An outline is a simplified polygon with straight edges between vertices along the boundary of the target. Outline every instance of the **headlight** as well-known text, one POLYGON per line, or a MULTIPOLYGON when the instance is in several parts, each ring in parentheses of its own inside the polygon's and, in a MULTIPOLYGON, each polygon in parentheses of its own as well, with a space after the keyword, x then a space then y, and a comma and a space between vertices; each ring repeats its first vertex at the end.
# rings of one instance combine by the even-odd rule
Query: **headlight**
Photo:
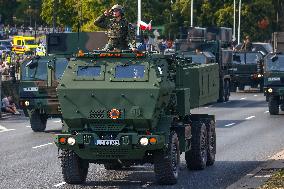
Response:
POLYGON ((272 93, 273 91, 272 87, 271 89, 270 87, 268 90, 269 93, 272 93))
POLYGON ((262 77, 264 75, 258 74, 258 76, 257 74, 258 78, 262 77))
POLYGON ((148 145, 149 141, 148 142, 148 138, 142 137, 144 138, 141 138, 139 142, 140 142, 140 144, 144 146, 148 145))
POLYGON ((29 101, 26 101, 24 102, 25 106, 29 106, 29 101))
POLYGON ((67 140, 67 143, 70 145, 74 145, 76 142, 75 138, 71 137, 70 136, 67 140))

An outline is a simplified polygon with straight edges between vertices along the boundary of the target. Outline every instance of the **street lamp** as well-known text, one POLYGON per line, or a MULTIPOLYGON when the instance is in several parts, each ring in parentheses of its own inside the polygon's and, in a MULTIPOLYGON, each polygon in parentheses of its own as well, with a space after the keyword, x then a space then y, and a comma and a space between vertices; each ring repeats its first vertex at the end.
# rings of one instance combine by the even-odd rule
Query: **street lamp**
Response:
POLYGON ((191 0, 191 27, 193 27, 193 0, 191 0))

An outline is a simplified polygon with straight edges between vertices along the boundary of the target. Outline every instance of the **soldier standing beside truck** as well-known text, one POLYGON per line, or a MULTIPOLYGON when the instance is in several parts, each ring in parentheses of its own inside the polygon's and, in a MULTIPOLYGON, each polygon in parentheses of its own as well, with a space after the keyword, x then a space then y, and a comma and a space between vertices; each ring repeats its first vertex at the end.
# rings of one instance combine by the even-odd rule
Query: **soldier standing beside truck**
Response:
POLYGON ((115 4, 110 10, 106 10, 103 15, 102 15, 95 20, 94 24, 102 28, 107 29, 108 38, 108 42, 106 46, 105 45, 105 50, 122 50, 129 49, 128 44, 129 42, 131 45, 131 49, 134 50, 136 49, 135 34, 135 32, 132 26, 124 17, 124 9, 121 5, 115 4), (112 13, 113 18, 109 20, 109 18, 112 13))

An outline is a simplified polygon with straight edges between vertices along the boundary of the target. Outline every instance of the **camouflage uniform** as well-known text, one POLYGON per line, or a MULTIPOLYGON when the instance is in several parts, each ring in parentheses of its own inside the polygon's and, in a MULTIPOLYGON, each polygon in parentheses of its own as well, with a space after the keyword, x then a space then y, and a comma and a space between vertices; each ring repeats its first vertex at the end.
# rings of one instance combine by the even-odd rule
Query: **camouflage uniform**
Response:
POLYGON ((109 17, 103 14, 95 20, 94 24, 102 28, 107 29, 108 41, 107 46, 106 44, 105 50, 111 50, 118 49, 122 50, 129 49, 128 44, 129 44, 129 42, 134 49, 136 45, 135 38, 135 31, 132 25, 123 17, 118 21, 115 18, 109 19, 109 17))

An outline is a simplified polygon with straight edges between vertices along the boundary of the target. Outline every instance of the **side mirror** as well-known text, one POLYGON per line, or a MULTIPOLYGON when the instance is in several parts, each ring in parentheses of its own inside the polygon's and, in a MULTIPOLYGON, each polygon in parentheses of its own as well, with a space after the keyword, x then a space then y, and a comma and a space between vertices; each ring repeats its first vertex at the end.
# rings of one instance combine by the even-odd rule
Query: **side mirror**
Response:
POLYGON ((277 55, 273 55, 270 59, 273 61, 271 62, 274 62, 278 60, 278 56, 277 55))

